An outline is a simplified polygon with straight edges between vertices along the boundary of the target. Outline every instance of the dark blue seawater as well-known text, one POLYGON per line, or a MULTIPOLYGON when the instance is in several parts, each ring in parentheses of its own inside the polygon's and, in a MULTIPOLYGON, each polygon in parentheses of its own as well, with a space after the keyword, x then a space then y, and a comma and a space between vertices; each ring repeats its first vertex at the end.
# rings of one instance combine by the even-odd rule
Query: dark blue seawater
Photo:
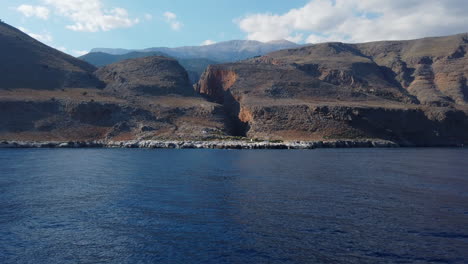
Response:
POLYGON ((328 149, 304 151, 263 150, 259 151, 80 149, 60 150, 17 150, 0 150, 0 263, 32 263, 36 264, 71 263, 468 263, 468 149, 328 149))

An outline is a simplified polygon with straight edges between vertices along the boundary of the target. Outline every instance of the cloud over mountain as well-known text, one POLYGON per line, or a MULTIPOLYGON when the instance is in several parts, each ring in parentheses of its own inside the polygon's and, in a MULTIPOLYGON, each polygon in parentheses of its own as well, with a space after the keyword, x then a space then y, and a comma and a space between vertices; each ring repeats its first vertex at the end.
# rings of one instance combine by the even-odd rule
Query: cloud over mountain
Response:
POLYGON ((313 43, 330 41, 361 42, 380 40, 410 39, 428 36, 453 34, 468 31, 468 7, 465 0, 427 0, 423 1, 415 0, 313 0, 302 7, 291 10, 283 14, 261 13, 248 15, 237 20, 240 29, 247 34, 247 38, 252 40, 267 41, 278 39, 285 39, 313 43))
POLYGON ((52 45, 53 39, 52 35, 48 32, 45 32, 41 34, 31 32, 27 29, 23 27, 19 27, 18 29, 19 29, 30 36, 31 37, 39 41, 47 44, 52 45))

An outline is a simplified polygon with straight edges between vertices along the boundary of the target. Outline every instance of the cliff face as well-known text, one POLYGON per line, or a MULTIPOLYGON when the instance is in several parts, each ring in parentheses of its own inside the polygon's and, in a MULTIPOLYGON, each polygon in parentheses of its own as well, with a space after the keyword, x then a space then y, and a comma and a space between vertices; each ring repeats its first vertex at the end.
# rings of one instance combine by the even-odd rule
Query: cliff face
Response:
POLYGON ((357 44, 329 43, 275 52, 268 55, 239 62, 208 67, 195 89, 215 102, 222 103, 232 119, 243 125, 243 129, 236 132, 251 137, 278 139, 345 139, 368 138, 393 140, 401 143, 422 145, 429 144, 460 144, 468 142, 468 125, 467 110, 468 98, 467 79, 468 75, 467 34, 410 41, 357 44))
POLYGON ((382 42, 359 44, 329 43, 279 51, 239 62, 209 66, 194 89, 184 68, 174 59, 157 56, 121 61, 96 70, 93 66, 48 47, 10 26, 0 23, 0 116, 0 140, 83 140, 184 139, 201 139, 224 138, 230 135, 264 139, 303 140, 348 139, 364 139, 389 140, 408 145, 440 145, 468 143, 468 34, 448 37, 405 41, 382 42))
POLYGON ((412 41, 392 42, 387 43, 383 42, 356 45, 366 56, 371 56, 378 65, 385 69, 388 69, 390 74, 393 74, 393 78, 404 88, 417 97, 422 104, 449 105, 453 103, 463 105, 467 105, 468 95, 467 83, 468 67, 468 56, 465 54, 468 46, 468 34, 462 34, 454 36, 437 38, 429 38, 412 41))
POLYGON ((195 86, 195 90, 199 93, 209 95, 210 98, 216 102, 221 104, 224 103, 225 99, 226 92, 229 92, 230 88, 235 84, 237 80, 237 76, 235 72, 230 70, 226 70, 215 67, 209 66, 206 71, 202 76, 203 81, 199 83, 195 86))

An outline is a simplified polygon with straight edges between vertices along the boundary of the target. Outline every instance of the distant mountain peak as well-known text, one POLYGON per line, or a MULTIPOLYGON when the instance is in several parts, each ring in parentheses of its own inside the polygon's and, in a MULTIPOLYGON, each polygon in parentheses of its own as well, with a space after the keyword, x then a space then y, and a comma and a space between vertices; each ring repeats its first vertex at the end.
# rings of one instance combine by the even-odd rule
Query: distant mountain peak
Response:
POLYGON ((288 45, 286 44, 294 45, 298 45, 297 43, 284 39, 277 39, 279 40, 274 40, 266 42, 264 43, 271 44, 283 44, 288 45))
POLYGON ((179 59, 188 59, 203 58, 212 60, 218 62, 232 62, 266 54, 275 51, 283 49, 295 48, 299 46, 298 44, 285 40, 279 40, 271 41, 266 43, 253 40, 231 40, 229 41, 219 42, 212 45, 192 46, 177 47, 173 48, 163 47, 155 47, 141 50, 129 49, 116 49, 96 48, 90 51, 93 52, 101 52, 113 55, 122 55, 134 52, 160 52, 179 59))

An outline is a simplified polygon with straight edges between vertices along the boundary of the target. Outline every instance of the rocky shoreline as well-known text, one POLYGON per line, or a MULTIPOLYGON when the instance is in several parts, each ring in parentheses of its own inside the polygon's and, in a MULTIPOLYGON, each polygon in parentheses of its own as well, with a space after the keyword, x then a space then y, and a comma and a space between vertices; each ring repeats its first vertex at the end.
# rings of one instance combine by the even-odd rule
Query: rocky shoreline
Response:
MULTIPOLYGON (((48 141, 41 142, 21 141, 0 141, 0 148, 126 148, 171 149, 305 149, 328 148, 382 148, 405 147, 419 147, 412 145, 402 145, 391 141, 377 140, 349 140, 327 141, 297 141, 281 142, 259 141, 220 140, 218 141, 175 141, 153 140, 136 140, 132 141, 104 141, 70 142, 48 141)), ((448 145, 445 147, 464 147, 457 145, 448 145)))

